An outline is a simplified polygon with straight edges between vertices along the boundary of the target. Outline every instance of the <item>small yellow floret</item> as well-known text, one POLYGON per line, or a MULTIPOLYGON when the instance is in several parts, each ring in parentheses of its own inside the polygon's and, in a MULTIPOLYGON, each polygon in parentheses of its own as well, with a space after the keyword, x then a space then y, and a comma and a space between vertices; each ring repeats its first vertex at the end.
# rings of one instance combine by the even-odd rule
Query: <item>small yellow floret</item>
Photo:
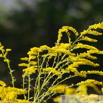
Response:
POLYGON ((22 57, 24 58, 19 58, 24 61, 28 61, 30 59, 27 57, 22 57))

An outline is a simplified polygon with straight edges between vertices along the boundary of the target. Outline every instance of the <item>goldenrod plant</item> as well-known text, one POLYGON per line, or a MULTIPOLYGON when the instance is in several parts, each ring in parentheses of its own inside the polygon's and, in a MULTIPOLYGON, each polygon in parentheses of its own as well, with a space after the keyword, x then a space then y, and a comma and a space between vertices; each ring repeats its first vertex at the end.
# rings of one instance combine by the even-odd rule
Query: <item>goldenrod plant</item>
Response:
MULTIPOLYGON (((68 80, 71 78, 79 76, 82 77, 86 78, 88 73, 89 74, 94 74, 103 75, 103 71, 94 70, 90 70, 90 69, 83 71, 85 70, 77 71, 79 70, 77 68, 81 65, 89 65, 95 67, 99 66, 99 64, 92 61, 90 60, 95 59, 97 59, 97 57, 91 54, 103 54, 103 51, 102 51, 95 47, 88 44, 84 44, 80 41, 97 42, 97 40, 89 37, 87 36, 92 35, 97 36, 103 34, 95 30, 99 29, 103 29, 103 22, 101 23, 96 24, 89 26, 89 28, 88 29, 83 31, 83 32, 78 33, 77 30, 72 27, 68 26, 63 26, 58 32, 58 36, 57 41, 53 47, 48 47, 50 46, 45 45, 38 47, 33 47, 29 49, 31 50, 27 52, 28 57, 23 57, 20 59, 24 62, 19 64, 20 67, 24 67, 22 76, 23 82, 23 88, 16 88, 15 86, 15 82, 16 80, 13 75, 13 71, 10 66, 10 61, 7 57, 8 52, 12 50, 10 49, 4 49, 4 47, 0 42, 0 50, 1 52, 0 57, 2 57, 7 64, 10 71, 12 87, 8 86, 2 81, 0 81, 0 95, 1 103, 5 103, 3 102, 10 103, 46 103, 48 99, 49 99, 57 93, 64 93, 64 89, 66 89, 65 93, 69 95, 70 94, 76 94, 78 90, 84 86, 85 88, 84 93, 82 90, 82 93, 87 94, 86 88, 88 88, 86 86, 96 87, 93 85, 103 85, 102 81, 98 81, 94 79, 88 79, 84 81, 79 81, 81 82, 74 84, 73 82, 71 85, 61 84, 66 80, 70 81, 68 80), (68 43, 64 43, 60 42, 62 38, 63 34, 64 31, 67 35, 68 39, 68 43), (84 49, 82 48, 86 49, 86 51, 81 53, 75 53, 74 50, 79 49, 84 49), (32 75, 36 75, 38 77, 34 78, 35 85, 32 85, 31 82, 33 80, 32 75), (72 42, 71 36, 71 32, 73 32, 75 36, 75 40, 73 41, 72 42), (20 95, 22 94, 24 95, 24 99, 17 99, 18 95, 20 95), (80 86, 76 90, 72 87, 74 86, 80 86), (61 77, 66 73, 68 76, 64 78, 61 77), (55 80, 51 83, 50 82, 52 78, 54 78, 55 76, 55 80), (30 95, 31 91, 33 91, 34 95, 30 95)), ((100 93, 99 89, 97 91, 100 93)))

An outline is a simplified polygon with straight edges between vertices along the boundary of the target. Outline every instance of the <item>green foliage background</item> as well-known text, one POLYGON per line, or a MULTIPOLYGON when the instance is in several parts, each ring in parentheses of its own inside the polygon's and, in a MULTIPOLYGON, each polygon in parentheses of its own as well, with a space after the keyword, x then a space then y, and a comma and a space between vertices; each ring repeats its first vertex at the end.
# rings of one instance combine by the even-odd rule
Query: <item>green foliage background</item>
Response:
MULTIPOLYGON (((58 29, 66 25, 74 27, 79 32, 83 31, 83 30, 88 28, 89 25, 103 21, 103 1, 101 0, 37 0, 39 1, 31 0, 33 5, 29 5, 26 1, 20 0, 18 0, 17 4, 19 5, 17 9, 12 9, 8 11, 7 10, 6 6, 2 6, 0 9, 0 40, 3 45, 7 48, 11 48, 12 50, 8 55, 11 61, 11 67, 16 70, 14 73, 15 77, 17 78, 17 82, 16 83, 17 87, 20 87, 22 83, 21 76, 22 72, 22 68, 19 68, 17 64, 21 62, 20 59, 22 57, 27 56, 26 54, 29 49, 34 46, 40 46, 45 44, 51 47, 51 46, 55 45, 55 44, 57 37, 58 29)), ((9 85, 11 85, 10 82, 11 81, 10 76, 8 73, 8 68, 7 68, 5 63, 3 63, 1 59, 0 62, 0 79, 7 83, 9 85)), ((92 68, 88 66, 82 66, 78 69, 97 69, 101 70, 103 69, 103 65, 102 60, 103 62, 103 56, 99 55, 97 56, 99 61, 96 61, 100 64, 100 68, 92 68)), ((98 38, 99 43, 95 43, 92 45, 96 45, 100 50, 103 50, 103 45, 102 47, 103 41, 103 36, 95 37, 96 38, 98 38)), ((64 35, 62 41, 64 42, 68 42, 66 37, 68 36, 64 35)), ((102 80, 102 77, 96 76, 97 80, 102 80)), ((80 81, 80 78, 77 80, 80 81)), ((90 78, 92 78, 91 75, 90 78)), ((73 80, 69 81, 72 82, 72 81, 73 80)))

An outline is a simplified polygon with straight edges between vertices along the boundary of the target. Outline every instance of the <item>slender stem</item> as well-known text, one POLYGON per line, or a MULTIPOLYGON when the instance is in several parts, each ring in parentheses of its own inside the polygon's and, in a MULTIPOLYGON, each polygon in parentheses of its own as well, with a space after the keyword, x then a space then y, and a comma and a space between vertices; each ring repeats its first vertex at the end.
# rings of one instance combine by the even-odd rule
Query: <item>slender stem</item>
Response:
MULTIPOLYGON (((25 88, 25 77, 23 77, 23 91, 25 88)), ((23 96, 24 94, 24 98, 26 101, 26 97, 24 92, 23 96)))
POLYGON ((57 57, 55 55, 54 60, 52 67, 54 67, 55 63, 56 63, 56 59, 57 57))
POLYGON ((30 73, 28 76, 28 100, 29 102, 30 94, 30 73))
POLYGON ((14 88, 14 84, 15 80, 13 76, 11 67, 10 66, 10 61, 7 61, 8 69, 9 67, 11 77, 12 79, 12 84, 14 88))

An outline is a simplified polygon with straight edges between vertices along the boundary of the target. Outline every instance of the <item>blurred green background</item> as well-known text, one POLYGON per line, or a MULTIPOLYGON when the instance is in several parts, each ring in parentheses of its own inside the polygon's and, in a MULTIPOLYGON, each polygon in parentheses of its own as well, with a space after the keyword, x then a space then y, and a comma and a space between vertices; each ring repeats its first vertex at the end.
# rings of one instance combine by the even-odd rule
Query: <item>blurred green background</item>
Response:
MULTIPOLYGON (((12 50, 13 51, 9 52, 8 57, 11 61, 11 68, 15 70, 14 75, 17 79, 16 84, 17 87, 21 87, 22 81, 21 76, 22 72, 22 68, 19 68, 18 65, 21 61, 20 58, 23 57, 27 56, 26 52, 27 53, 31 47, 45 45, 47 45, 51 47, 55 45, 54 43, 56 42, 58 31, 61 27, 66 25, 74 27, 79 32, 83 31, 83 30, 88 28, 88 26, 94 24, 94 23, 98 23, 103 21, 103 0, 0 0, 0 39, 1 43, 6 47, 4 48, 11 48, 12 50)), ((9 73, 8 74, 9 70, 1 58, 0 63, 0 79, 7 83, 7 85, 11 85, 10 83, 11 79, 9 73)), ((93 43, 95 46, 102 50, 103 50, 103 36, 98 36, 100 37, 95 37, 97 38, 99 42, 97 43, 93 43)), ((103 56, 99 55, 98 54, 98 58, 97 62, 100 63, 100 67, 96 69, 102 70, 103 69, 103 65, 102 60, 103 62, 103 56)), ((63 42, 68 42, 66 37, 68 36, 64 35, 62 41, 63 42)), ((96 68, 86 67, 88 66, 82 67, 82 66, 78 69, 84 69, 84 68, 89 69, 94 69, 96 68)), ((98 76, 96 76, 97 80, 102 80, 102 77, 98 76)), ((80 78, 77 80, 80 81, 80 78)), ((102 29, 101 32, 103 32, 102 29)))

